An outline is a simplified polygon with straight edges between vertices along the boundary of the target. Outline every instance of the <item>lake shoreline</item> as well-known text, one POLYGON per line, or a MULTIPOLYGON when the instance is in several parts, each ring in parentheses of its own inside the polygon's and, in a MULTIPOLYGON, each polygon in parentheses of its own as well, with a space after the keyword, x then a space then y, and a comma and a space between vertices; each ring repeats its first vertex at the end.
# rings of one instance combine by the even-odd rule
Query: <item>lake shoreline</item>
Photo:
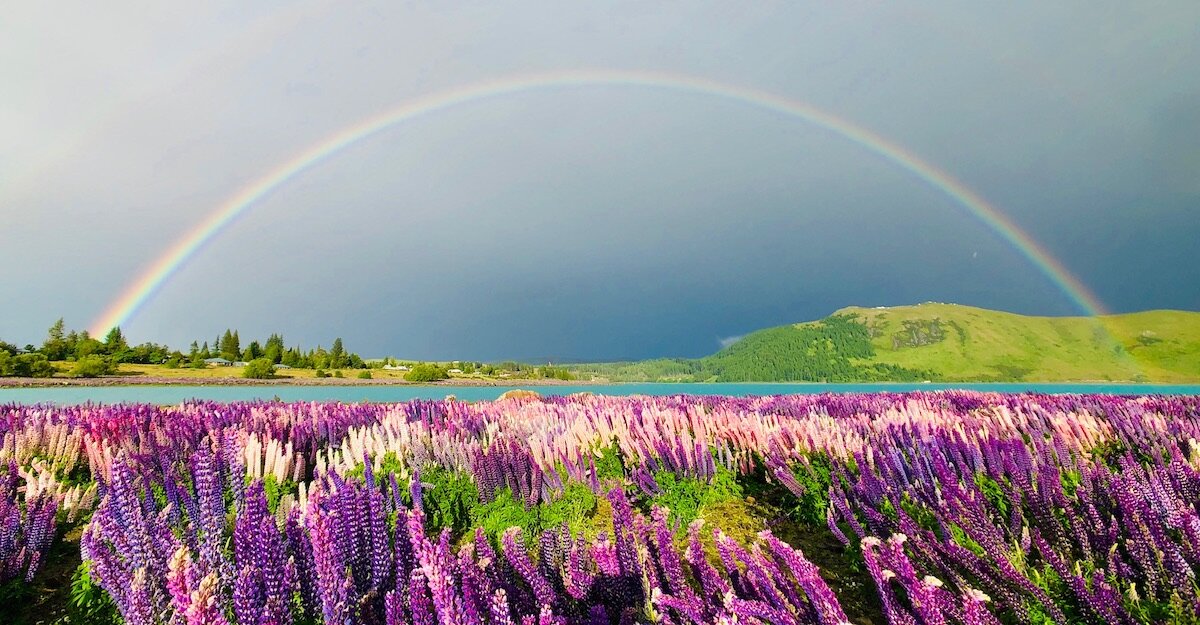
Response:
POLYGON ((111 387, 134 386, 389 386, 506 387, 603 385, 609 382, 589 380, 527 379, 498 380, 471 378, 453 378, 446 380, 426 382, 412 382, 396 378, 367 379, 351 378, 304 378, 282 377, 270 379, 258 379, 235 377, 175 377, 153 376, 106 376, 94 378, 28 378, 16 377, 0 378, 0 389, 11 388, 111 387))

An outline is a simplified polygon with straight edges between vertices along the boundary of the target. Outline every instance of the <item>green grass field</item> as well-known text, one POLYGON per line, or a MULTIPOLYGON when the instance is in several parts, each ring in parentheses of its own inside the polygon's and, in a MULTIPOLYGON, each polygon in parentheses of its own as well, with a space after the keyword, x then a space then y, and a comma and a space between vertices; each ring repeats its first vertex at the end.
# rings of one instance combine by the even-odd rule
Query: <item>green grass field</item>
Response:
POLYGON ((932 372, 944 380, 1109 381, 1145 380, 1150 382, 1179 383, 1200 381, 1200 313, 1180 311, 1151 311, 1101 317, 1035 317, 958 305, 928 304, 880 309, 849 307, 836 314, 854 314, 870 328, 875 355, 872 361, 932 372), (944 336, 927 344, 913 344, 911 328, 922 324, 927 328, 936 322, 944 336))

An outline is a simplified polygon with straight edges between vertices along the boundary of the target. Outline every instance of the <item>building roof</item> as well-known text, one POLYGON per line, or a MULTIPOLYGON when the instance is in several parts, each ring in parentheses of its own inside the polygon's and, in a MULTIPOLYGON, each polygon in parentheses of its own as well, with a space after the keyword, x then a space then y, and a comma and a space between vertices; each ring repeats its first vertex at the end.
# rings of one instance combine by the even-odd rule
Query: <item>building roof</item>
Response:
POLYGON ((232 364, 232 362, 226 359, 218 357, 213 358, 209 358, 204 360, 205 363, 214 364, 232 364))

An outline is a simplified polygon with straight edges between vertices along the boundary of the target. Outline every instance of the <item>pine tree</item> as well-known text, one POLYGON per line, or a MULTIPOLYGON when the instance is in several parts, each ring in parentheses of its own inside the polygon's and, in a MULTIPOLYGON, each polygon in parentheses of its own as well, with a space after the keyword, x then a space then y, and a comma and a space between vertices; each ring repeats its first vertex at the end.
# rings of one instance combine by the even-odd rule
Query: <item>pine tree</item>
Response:
POLYGON ((345 367, 347 362, 345 351, 343 345, 342 339, 338 336, 333 343, 329 355, 330 366, 335 369, 345 367))
POLYGON ((222 357, 228 360, 236 360, 241 353, 234 334, 227 328, 223 335, 220 337, 217 349, 222 357))
POLYGON ((284 344, 283 337, 278 334, 272 334, 266 342, 264 350, 264 357, 271 359, 277 365, 283 361, 283 357, 286 351, 284 344))
POLYGON ((105 349, 108 354, 117 354, 128 349, 128 344, 119 326, 114 326, 108 333, 104 339, 105 349))
POLYGON ((69 347, 65 337, 65 326, 63 318, 60 318, 49 328, 47 338, 42 347, 42 353, 46 356, 48 360, 65 360, 68 355, 69 347))

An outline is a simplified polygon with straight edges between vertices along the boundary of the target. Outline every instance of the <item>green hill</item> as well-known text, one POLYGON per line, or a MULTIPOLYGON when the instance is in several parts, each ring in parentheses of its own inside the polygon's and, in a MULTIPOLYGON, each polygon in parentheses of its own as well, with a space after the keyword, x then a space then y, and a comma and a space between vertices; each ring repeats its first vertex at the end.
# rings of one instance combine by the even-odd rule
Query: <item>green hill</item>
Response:
POLYGON ((1152 311, 1098 317, 1034 317, 959 305, 930 303, 920 305, 883 308, 845 308, 822 320, 759 330, 713 355, 694 360, 670 359, 571 367, 578 373, 618 380, 723 381, 1047 381, 1139 381, 1169 383, 1200 382, 1200 312, 1152 311))
POLYGON ((1163 310, 1097 317, 1036 317, 950 304, 924 304, 880 309, 846 308, 834 314, 852 315, 869 329, 875 353, 871 361, 903 367, 929 370, 941 380, 1109 381, 1142 381, 1176 383, 1200 381, 1200 313, 1163 310))

